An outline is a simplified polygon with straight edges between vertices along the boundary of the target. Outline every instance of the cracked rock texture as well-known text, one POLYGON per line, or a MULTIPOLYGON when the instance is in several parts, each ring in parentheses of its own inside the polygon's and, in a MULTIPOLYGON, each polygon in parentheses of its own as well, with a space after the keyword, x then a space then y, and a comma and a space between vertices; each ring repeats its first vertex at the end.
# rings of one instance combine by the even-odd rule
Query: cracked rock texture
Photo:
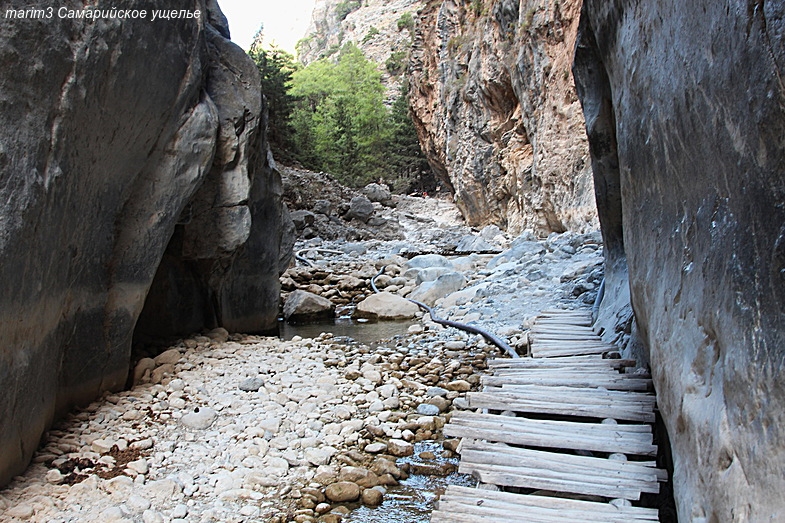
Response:
POLYGON ((496 224, 516 233, 527 228, 541 234, 570 230, 583 232, 596 228, 596 213, 583 117, 570 72, 581 2, 577 0, 501 0, 480 2, 440 1, 430 0, 419 12, 409 70, 413 114, 420 141, 433 169, 455 194, 455 201, 471 226, 496 224))
MULTIPOLYGON (((43 433, 57 415, 74 404, 89 401, 104 390, 122 388, 126 383, 133 333, 143 308, 149 318, 139 327, 148 334, 165 334, 221 325, 230 330, 259 331, 274 327, 277 308, 281 205, 280 178, 267 154, 258 72, 242 51, 228 41, 226 22, 214 0, 191 5, 204 15, 198 19, 156 20, 6 20, 0 27, 0 179, 0 355, 0 485, 25 468, 43 433)), ((7 8, 23 9, 28 4, 12 0, 7 8)), ((46 1, 35 6, 57 8, 61 5, 46 1)), ((131 2, 123 8, 150 7, 131 2)))
POLYGON ((679 521, 782 521, 785 515, 781 492, 785 489, 785 389, 782 378, 785 337, 785 91, 785 3, 781 1, 738 1, 648 2, 587 0, 583 7, 574 69, 586 118, 600 216, 608 259, 606 263, 607 293, 600 318, 629 317, 622 309, 633 307, 637 322, 630 330, 646 347, 658 395, 658 404, 668 430, 673 450, 675 495, 679 521))

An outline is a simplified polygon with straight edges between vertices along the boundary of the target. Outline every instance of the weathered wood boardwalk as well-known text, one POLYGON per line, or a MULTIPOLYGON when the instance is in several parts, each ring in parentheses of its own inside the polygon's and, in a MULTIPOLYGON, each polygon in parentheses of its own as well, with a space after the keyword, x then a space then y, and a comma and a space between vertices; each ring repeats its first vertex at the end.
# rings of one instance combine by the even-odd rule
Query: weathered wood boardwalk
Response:
POLYGON ((494 375, 483 377, 483 392, 468 393, 469 406, 481 412, 456 412, 444 429, 445 436, 462 438, 460 472, 473 475, 482 483, 515 492, 449 486, 431 517, 431 523, 519 522, 536 523, 578 521, 612 523, 658 521, 657 510, 631 506, 643 493, 659 493, 659 483, 667 480, 666 472, 657 468, 653 458, 657 452, 650 423, 654 421, 655 398, 649 376, 623 373, 634 361, 602 358, 604 353, 617 351, 615 347, 604 342, 592 331, 590 313, 581 311, 543 311, 530 332, 531 358, 493 360, 488 363, 494 375))

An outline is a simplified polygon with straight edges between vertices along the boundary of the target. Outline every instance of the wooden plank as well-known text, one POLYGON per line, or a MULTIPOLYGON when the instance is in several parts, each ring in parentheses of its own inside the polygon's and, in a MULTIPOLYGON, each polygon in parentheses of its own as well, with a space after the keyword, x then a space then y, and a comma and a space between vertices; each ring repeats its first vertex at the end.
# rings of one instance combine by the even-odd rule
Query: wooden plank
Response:
POLYGON ((570 373, 554 376, 545 376, 538 374, 527 373, 515 375, 485 376, 481 380, 484 385, 493 387, 519 385, 536 385, 563 386, 583 388, 592 387, 602 387, 612 390, 641 391, 649 390, 652 385, 652 381, 648 379, 636 379, 617 374, 613 376, 585 375, 577 373, 570 373))
POLYGON ((563 327, 567 326, 574 327, 590 328, 592 326, 592 322, 589 320, 567 320, 555 319, 553 320, 548 319, 542 320, 536 322, 532 327, 541 326, 556 326, 563 327))
POLYGON ((606 347, 566 346, 543 346, 541 345, 536 347, 532 345, 531 350, 532 357, 536 358, 559 357, 579 355, 601 354, 610 350, 606 347))
POLYGON ((655 461, 620 461, 602 458, 515 447, 503 444, 492 444, 468 440, 462 445, 461 453, 462 460, 485 464, 495 464, 507 466, 530 466, 536 464, 545 463, 549 465, 551 471, 563 470, 569 472, 584 470, 591 476, 592 472, 597 473, 613 473, 616 478, 624 478, 632 481, 659 482, 661 477, 657 470, 655 461))
POLYGON ((581 433, 592 434, 619 433, 631 433, 651 435, 653 431, 651 425, 645 424, 592 423, 570 421, 533 419, 520 416, 506 416, 491 414, 485 414, 468 411, 455 411, 452 416, 450 422, 462 422, 466 420, 480 420, 495 421, 502 420, 501 423, 515 425, 516 423, 532 425, 534 424, 546 427, 552 427, 556 430, 580 429, 581 433))
POLYGON ((640 426, 648 429, 648 432, 619 430, 620 427, 629 427, 634 425, 609 425, 543 420, 531 420, 523 418, 511 418, 484 414, 466 413, 466 416, 455 416, 443 429, 445 436, 466 438, 546 448, 567 449, 654 456, 657 451, 650 428, 646 426, 640 426))
POLYGON ((483 482, 503 486, 540 489, 576 494, 591 495, 632 500, 639 500, 643 489, 638 485, 627 485, 622 482, 607 485, 597 482, 598 476, 555 474, 543 468, 530 468, 515 466, 476 464, 468 462, 462 460, 458 469, 460 473, 469 474, 483 482))
POLYGON ((552 490, 562 492, 637 500, 642 492, 659 493, 658 475, 653 468, 640 465, 636 463, 618 461, 497 445, 465 445, 461 453, 459 472, 473 475, 484 482, 498 485, 552 490))
MULTIPOLYGON (((457 515, 460 519, 439 519, 430 521, 468 521, 521 522, 532 523, 569 522, 580 521, 584 522, 621 523, 648 521, 658 521, 649 517, 640 518, 611 513, 593 514, 587 513, 588 508, 572 509, 568 505, 557 507, 540 507, 535 504, 527 506, 524 501, 516 503, 512 502, 502 502, 484 498, 476 498, 466 499, 443 496, 438 503, 438 513, 457 515), (474 520, 469 518, 479 518, 474 520)), ((532 496, 516 495, 524 498, 540 496, 532 496)), ((606 505, 601 503, 592 503, 596 505, 606 505)))
MULTIPOLYGON (((655 418, 651 405, 638 403, 629 403, 619 404, 610 399, 606 404, 581 404, 578 397, 568 399, 526 398, 525 394, 502 392, 478 392, 467 394, 471 408, 484 408, 503 411, 555 414, 561 415, 591 417, 602 419, 607 418, 632 421, 654 422, 655 418)), ((577 391, 588 389, 571 389, 577 391)))
POLYGON ((591 347, 604 347, 609 351, 616 351, 618 350, 614 345, 608 344, 600 340, 593 340, 578 338, 572 338, 540 337, 530 337, 530 345, 535 348, 539 345, 562 347, 578 346, 582 347, 586 346, 591 347))
MULTIPOLYGON (((621 372, 617 369, 608 366, 588 365, 584 367, 571 367, 560 364, 552 366, 545 365, 541 366, 518 367, 512 366, 493 367, 494 375, 515 376, 525 377, 532 376, 588 375, 599 377, 612 377, 622 379, 650 379, 651 375, 647 372, 637 372, 631 373, 621 372)), ((535 361, 547 362, 549 359, 539 359, 535 361)))
POLYGON ((538 523, 573 521, 581 521, 591 523, 633 523, 647 521, 658 521, 658 514, 656 509, 636 507, 619 507, 610 504, 543 496, 514 494, 455 486, 449 486, 439 501, 432 522, 441 521, 484 521, 489 517, 488 521, 499 521, 538 523), (479 519, 440 519, 443 513, 460 517, 469 514, 479 519))
POLYGON ((587 356, 572 356, 557 358, 550 358, 546 360, 531 358, 496 358, 488 360, 488 365, 496 370, 498 368, 555 368, 564 367, 571 368, 608 367, 618 369, 626 367, 633 367, 637 364, 634 360, 626 359, 604 359, 595 355, 589 355, 587 356))
POLYGON ((501 394, 505 399, 520 400, 550 400, 556 403, 574 404, 576 407, 592 405, 613 405, 622 407, 629 406, 645 406, 653 408, 656 402, 656 398, 653 394, 637 392, 615 391, 593 388, 581 388, 561 386, 543 386, 531 384, 515 386, 515 391, 508 391, 501 387, 487 387, 483 393, 468 393, 469 397, 479 394, 501 394))
POLYGON ((540 334, 567 334, 588 336, 595 338, 599 338, 599 337, 592 327, 573 326, 564 326, 556 324, 541 324, 539 325, 533 325, 529 333, 540 334))
POLYGON ((576 339, 590 341, 595 341, 599 342, 604 340, 592 332, 578 332, 573 329, 557 330, 541 331, 533 328, 528 335, 530 339, 546 338, 555 339, 576 339))

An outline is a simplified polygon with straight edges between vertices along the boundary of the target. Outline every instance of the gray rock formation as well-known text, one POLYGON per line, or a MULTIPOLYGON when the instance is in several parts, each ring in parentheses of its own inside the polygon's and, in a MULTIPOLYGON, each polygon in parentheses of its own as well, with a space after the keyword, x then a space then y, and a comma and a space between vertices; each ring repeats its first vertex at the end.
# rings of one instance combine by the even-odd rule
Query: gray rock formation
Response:
POLYGON ((457 272, 450 272, 438 276, 435 280, 429 281, 425 281, 412 291, 408 298, 425 303, 426 305, 433 306, 437 300, 459 290, 465 286, 467 282, 465 277, 461 274, 457 272))
POLYGON ((419 307, 404 298, 388 292, 382 292, 370 295, 358 304, 354 316, 358 318, 366 318, 384 320, 401 320, 414 318, 419 311, 419 307))
POLYGON ((785 2, 658 1, 641 8, 638 2, 586 0, 583 7, 574 71, 586 118, 599 213, 606 249, 606 296, 599 315, 610 336, 637 335, 650 361, 658 396, 658 404, 669 433, 673 453, 675 497, 680 521, 784 521, 785 517, 781 493, 785 487, 785 390, 782 379, 785 338, 785 224, 785 91, 781 74, 785 67, 785 2), (633 309, 637 324, 630 324, 633 309))
POLYGON ((345 220, 356 219, 363 223, 368 222, 374 213, 374 207, 370 200, 364 196, 355 196, 350 202, 349 210, 347 212, 344 216, 345 220))
POLYGON ((464 2, 444 0, 429 2, 419 12, 409 70, 413 116, 422 147, 434 171, 449 185, 467 222, 474 226, 494 223, 516 233, 528 228, 540 233, 587 230, 597 226, 586 138, 582 131, 583 119, 570 73, 581 2, 577 0, 555 2, 543 0, 501 0, 493 2, 464 2))
MULTIPOLYGON (((228 30, 214 0, 192 6, 208 16, 186 19, 112 19, 5 20, 0 31, 0 130, 0 274, 0 392, 0 485, 23 469, 55 415, 106 390, 122 388, 127 381, 132 335, 144 307, 148 333, 157 334, 224 325, 228 330, 259 331, 276 326, 280 229, 280 179, 266 151, 262 102, 257 69, 239 48, 227 41, 228 30)), ((47 1, 36 4, 56 10, 62 5, 47 1)), ((27 7, 23 2, 11 0, 10 9, 27 7)))
POLYGON ((296 322, 306 322, 324 319, 328 319, 334 316, 335 305, 328 299, 306 291, 300 290, 294 290, 287 298, 284 304, 283 311, 283 315, 287 321, 296 322))
POLYGON ((377 202, 387 206, 394 207, 394 203, 392 199, 392 195, 388 186, 385 184, 372 183, 367 185, 362 189, 362 193, 372 202, 377 202))

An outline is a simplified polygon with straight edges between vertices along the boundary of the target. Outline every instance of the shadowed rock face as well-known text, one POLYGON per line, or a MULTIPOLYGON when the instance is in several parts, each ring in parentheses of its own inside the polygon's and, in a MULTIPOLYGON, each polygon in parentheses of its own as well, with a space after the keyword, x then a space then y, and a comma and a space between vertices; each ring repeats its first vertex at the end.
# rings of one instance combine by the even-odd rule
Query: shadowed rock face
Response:
MULTIPOLYGON (((173 331, 220 324, 231 330, 259 331, 273 327, 277 308, 280 229, 280 178, 267 157, 258 72, 242 51, 224 38, 229 35, 216 4, 191 6, 202 11, 199 19, 146 20, 90 19, 6 20, 0 27, 0 197, 0 423, 0 485, 27 465, 43 431, 62 410, 126 383, 133 331, 165 251, 168 260, 156 279, 179 282, 170 289, 153 293, 156 300, 170 300, 186 311, 170 323, 173 331)), ((26 8, 27 4, 13 0, 3 8, 26 8)), ((38 7, 62 7, 52 2, 39 3, 38 7)))
POLYGON ((503 0, 492 2, 461 2, 454 0, 429 0, 419 13, 409 70, 413 119, 423 149, 433 169, 455 194, 455 201, 469 224, 479 226, 494 223, 516 233, 527 228, 543 234, 568 230, 583 231, 596 227, 596 214, 583 118, 570 72, 581 1, 503 0))
POLYGON ((620 310, 629 292, 640 336, 648 350, 660 408, 670 436, 674 458, 674 490, 681 521, 777 521, 785 519, 781 493, 785 485, 785 392, 782 379, 785 336, 785 95, 782 73, 785 69, 785 2, 693 1, 646 2, 586 0, 583 7, 574 71, 586 117, 600 216, 609 257, 605 275, 619 283, 629 271, 629 287, 617 284, 603 308, 620 310))

